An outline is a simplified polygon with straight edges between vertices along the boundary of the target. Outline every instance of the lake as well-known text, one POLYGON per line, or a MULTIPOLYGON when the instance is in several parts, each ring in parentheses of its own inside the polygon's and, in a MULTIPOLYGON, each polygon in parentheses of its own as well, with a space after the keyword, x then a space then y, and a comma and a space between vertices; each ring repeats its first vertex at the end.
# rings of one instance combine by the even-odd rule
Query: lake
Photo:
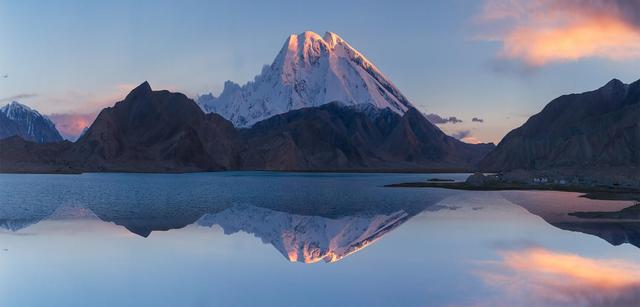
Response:
POLYGON ((632 305, 640 299, 640 221, 632 218, 581 218, 569 214, 582 211, 619 211, 635 204, 629 201, 604 201, 584 199, 577 193, 534 191, 460 191, 425 188, 384 188, 386 184, 441 178, 464 180, 468 174, 368 174, 241 172, 166 174, 0 175, 0 306, 413 306, 632 305))

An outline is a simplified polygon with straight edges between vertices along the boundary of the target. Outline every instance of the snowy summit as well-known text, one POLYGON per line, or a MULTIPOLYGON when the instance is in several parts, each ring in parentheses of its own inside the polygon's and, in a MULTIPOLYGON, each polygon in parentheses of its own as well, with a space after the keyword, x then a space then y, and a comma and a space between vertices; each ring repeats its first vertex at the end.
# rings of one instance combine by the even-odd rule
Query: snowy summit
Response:
POLYGON ((220 96, 216 97, 211 94, 199 96, 196 101, 204 111, 218 113, 240 127, 248 127, 257 122, 275 115, 306 107, 314 107, 335 101, 348 105, 358 105, 373 106, 379 109, 387 108, 397 113, 402 114, 413 106, 383 74, 380 70, 344 40, 334 33, 328 32, 323 37, 313 32, 308 31, 297 35, 291 35, 271 65, 266 65, 258 76, 253 81, 241 86, 230 81, 226 82, 220 96))
POLYGON ((63 140, 52 121, 45 116, 41 115, 38 111, 31 108, 18 102, 14 101, 4 106, 0 107, 0 139, 17 135, 26 140, 40 143, 59 142, 63 140))

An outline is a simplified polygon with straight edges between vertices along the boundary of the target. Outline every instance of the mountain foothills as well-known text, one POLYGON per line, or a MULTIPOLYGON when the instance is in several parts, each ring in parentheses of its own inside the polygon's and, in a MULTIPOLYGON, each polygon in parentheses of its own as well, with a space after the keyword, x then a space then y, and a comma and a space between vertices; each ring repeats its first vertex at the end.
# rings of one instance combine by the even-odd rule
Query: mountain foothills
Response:
POLYGON ((625 84, 615 78, 599 89, 585 93, 566 95, 554 99, 539 113, 533 116, 524 124, 508 133, 494 150, 479 163, 481 168, 490 171, 494 170, 505 171, 520 169, 536 171, 543 170, 554 170, 561 176, 569 176, 575 174, 588 174, 592 177, 611 177, 620 176, 633 178, 640 183, 640 80, 630 84, 625 84))
POLYGON ((358 105, 371 105, 379 109, 388 109, 400 115, 414 107, 381 71, 361 54, 335 33, 327 32, 323 37, 313 32, 308 31, 297 35, 291 35, 287 40, 271 65, 265 66, 260 74, 253 81, 241 86, 230 81, 226 81, 222 93, 217 98, 210 94, 198 97, 197 102, 205 112, 214 112, 220 114, 238 127, 249 127, 257 122, 278 114, 301 108, 314 107, 337 101, 349 106, 358 105))
POLYGON ((63 140, 55 126, 49 119, 38 112, 20 103, 14 101, 0 108, 0 139, 16 135, 26 140, 39 143, 59 142, 63 140))
POLYGON ((464 143, 443 133, 413 108, 402 116, 388 109, 362 108, 333 103, 314 108, 299 109, 264 120, 249 128, 235 128, 231 122, 216 114, 205 114, 194 101, 182 94, 165 91, 155 91, 145 82, 133 90, 125 99, 102 111, 85 134, 74 143, 67 142, 36 144, 14 136, 0 141, 0 170, 8 172, 55 172, 116 171, 173 172, 224 170, 236 169, 267 170, 468 170, 493 148, 492 144, 473 145, 464 143))

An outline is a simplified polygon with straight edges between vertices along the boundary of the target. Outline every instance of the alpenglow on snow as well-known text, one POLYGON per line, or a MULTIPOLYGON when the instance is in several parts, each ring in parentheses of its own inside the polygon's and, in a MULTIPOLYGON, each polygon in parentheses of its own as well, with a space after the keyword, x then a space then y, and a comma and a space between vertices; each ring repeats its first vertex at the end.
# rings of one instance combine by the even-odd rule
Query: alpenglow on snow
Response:
POLYGON ((291 35, 287 40, 272 64, 264 66, 262 72, 252 81, 242 86, 230 81, 225 82, 224 89, 218 98, 209 93, 196 98, 197 102, 206 113, 216 112, 240 127, 248 127, 261 120, 293 110, 308 107, 316 107, 327 103, 338 102, 347 105, 373 106, 379 109, 387 108, 401 115, 408 109, 413 107, 406 97, 366 58, 336 34, 328 32, 323 37, 313 32, 308 31, 297 35, 291 35))

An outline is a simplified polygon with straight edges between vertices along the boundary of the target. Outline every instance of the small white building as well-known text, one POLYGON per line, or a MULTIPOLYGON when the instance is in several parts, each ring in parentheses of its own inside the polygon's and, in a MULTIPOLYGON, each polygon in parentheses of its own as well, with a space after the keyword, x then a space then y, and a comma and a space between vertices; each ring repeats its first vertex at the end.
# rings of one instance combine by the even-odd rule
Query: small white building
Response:
POLYGON ((544 177, 537 177, 533 178, 533 183, 536 184, 544 184, 548 183, 548 178, 544 177))

